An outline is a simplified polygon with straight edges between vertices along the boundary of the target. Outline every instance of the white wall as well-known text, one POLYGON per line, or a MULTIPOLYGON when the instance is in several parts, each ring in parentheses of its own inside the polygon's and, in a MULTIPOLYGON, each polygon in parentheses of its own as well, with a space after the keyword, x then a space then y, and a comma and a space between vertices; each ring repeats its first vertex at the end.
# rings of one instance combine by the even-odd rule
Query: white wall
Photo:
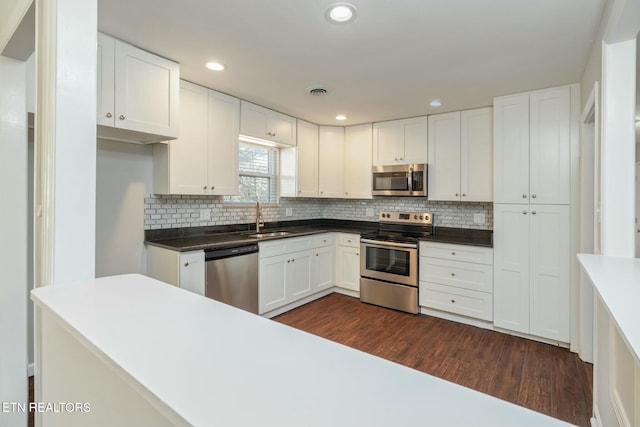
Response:
MULTIPOLYGON (((27 402, 27 219, 27 125, 26 102, 26 67, 24 63, 0 56, 0 197, 2 204, 0 211, 0 279, 0 402, 27 402)), ((26 426, 27 417, 25 413, 16 412, 0 413, 0 426, 26 426)))
POLYGON ((152 146, 102 140, 98 140, 96 184, 96 277, 128 273, 146 273, 146 253, 144 245, 144 196, 151 193, 153 169, 152 158, 152 146))

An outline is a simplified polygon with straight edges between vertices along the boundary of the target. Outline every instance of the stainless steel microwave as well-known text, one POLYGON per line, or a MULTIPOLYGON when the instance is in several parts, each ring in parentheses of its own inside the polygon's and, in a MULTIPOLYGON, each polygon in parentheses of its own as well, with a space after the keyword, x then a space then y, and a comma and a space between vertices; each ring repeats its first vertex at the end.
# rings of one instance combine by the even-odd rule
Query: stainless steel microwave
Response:
POLYGON ((409 164, 405 165, 372 166, 372 194, 380 196, 427 196, 427 164, 409 164))

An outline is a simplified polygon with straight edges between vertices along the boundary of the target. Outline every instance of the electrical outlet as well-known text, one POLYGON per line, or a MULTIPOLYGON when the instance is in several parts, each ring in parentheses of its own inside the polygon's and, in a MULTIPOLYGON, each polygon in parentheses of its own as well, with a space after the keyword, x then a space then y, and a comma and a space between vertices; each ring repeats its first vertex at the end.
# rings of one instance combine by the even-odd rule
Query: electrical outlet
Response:
POLYGON ((366 216, 368 217, 372 217, 374 216, 374 212, 373 208, 366 208, 366 216))
POLYGON ((476 213, 474 214, 474 218, 473 220, 474 224, 484 224, 485 222, 485 214, 481 213, 476 213))
POLYGON ((205 221, 207 221, 211 219, 211 210, 209 209, 201 209, 200 212, 200 220, 205 221))
POLYGON ((288 216, 292 216, 292 208, 286 208, 285 211, 285 216, 290 217, 288 216))

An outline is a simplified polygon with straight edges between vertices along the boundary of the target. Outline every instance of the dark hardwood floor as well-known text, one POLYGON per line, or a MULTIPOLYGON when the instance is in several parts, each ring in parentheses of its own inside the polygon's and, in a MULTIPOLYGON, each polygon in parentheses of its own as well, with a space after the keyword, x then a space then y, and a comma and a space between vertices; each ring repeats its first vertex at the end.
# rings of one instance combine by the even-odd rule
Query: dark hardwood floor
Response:
POLYGON ((581 361, 577 355, 565 349, 521 338, 423 315, 416 316, 362 303, 357 299, 337 294, 333 294, 274 318, 279 322, 413 368, 583 427, 589 427, 592 410, 592 365, 581 361))

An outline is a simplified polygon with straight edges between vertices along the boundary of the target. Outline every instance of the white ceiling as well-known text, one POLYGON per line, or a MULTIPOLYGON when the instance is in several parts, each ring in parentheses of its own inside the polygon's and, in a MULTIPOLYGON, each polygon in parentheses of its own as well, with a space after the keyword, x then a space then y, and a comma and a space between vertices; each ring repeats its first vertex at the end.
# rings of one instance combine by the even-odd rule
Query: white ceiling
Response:
POLYGON ((335 0, 99 0, 99 30, 180 63, 182 78, 319 124, 353 124, 444 112, 491 105, 494 96, 570 83, 579 82, 595 37, 605 0, 350 0, 358 11, 357 19, 349 25, 333 25, 324 18, 325 9, 335 0), (325 98, 307 95, 306 88, 317 84, 329 86, 331 92, 325 98), (228 66, 224 72, 211 72, 203 64, 215 60, 228 66), (442 99, 442 108, 429 107, 432 99, 442 99), (349 116, 345 123, 334 120, 337 113, 349 116))

